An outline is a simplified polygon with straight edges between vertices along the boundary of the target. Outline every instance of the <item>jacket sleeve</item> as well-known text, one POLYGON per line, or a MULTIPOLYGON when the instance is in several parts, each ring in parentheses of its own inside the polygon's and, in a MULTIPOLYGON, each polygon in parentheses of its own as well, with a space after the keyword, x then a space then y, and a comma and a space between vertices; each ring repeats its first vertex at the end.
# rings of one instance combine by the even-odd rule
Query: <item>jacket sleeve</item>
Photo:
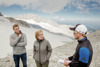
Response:
POLYGON ((24 36, 24 41, 16 44, 18 45, 16 46, 22 47, 27 45, 27 39, 25 34, 23 34, 24 36))
POLYGON ((16 46, 16 45, 19 40, 18 36, 15 40, 13 37, 13 35, 11 35, 10 38, 10 44, 12 47, 16 46))
POLYGON ((50 57, 52 52, 52 48, 49 42, 47 42, 47 50, 48 52, 47 59, 48 61, 50 57))
POLYGON ((90 54, 89 50, 87 48, 83 47, 81 49, 80 47, 79 54, 79 61, 73 61, 69 64, 70 66, 71 67, 87 67, 90 54))
POLYGON ((72 60, 73 58, 73 56, 68 57, 69 60, 72 60))
POLYGON ((34 42, 33 49, 33 59, 35 55, 36 53, 36 49, 35 44, 34 42))
POLYGON ((87 64, 80 61, 78 62, 74 62, 74 61, 70 63, 69 66, 72 67, 87 67, 87 64))

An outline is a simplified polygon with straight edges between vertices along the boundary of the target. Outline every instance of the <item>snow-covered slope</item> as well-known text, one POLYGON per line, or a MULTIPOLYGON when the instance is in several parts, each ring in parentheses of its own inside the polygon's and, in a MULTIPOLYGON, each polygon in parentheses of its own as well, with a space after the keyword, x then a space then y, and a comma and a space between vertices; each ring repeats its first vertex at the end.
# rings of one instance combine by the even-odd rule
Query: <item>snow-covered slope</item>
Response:
POLYGON ((64 34, 70 36, 72 36, 72 31, 69 30, 69 27, 71 27, 71 25, 60 25, 55 22, 54 22, 50 20, 45 19, 33 14, 23 14, 25 15, 21 15, 14 18, 19 19, 27 22, 31 24, 38 25, 43 28, 51 32, 55 33, 59 33, 64 34))
MULTIPOLYGON (((10 45, 9 38, 10 40, 10 36, 13 32, 14 33, 12 28, 13 24, 14 24, 16 23, 12 23, 7 19, 5 18, 0 16, 0 58, 6 57, 8 55, 6 54, 12 53, 12 47, 10 45)), ((62 36, 50 33, 50 32, 43 30, 45 38, 48 40, 50 41, 48 42, 50 42, 52 47, 54 48, 58 46, 61 46, 66 43, 71 41, 73 40, 69 38, 62 35, 62 36)), ((30 28, 24 27, 20 25, 20 27, 21 31, 25 33, 27 37, 27 47, 26 45, 27 50, 32 49, 33 49, 33 44, 36 39, 35 38, 35 33, 38 29, 31 27, 33 28, 30 28)))

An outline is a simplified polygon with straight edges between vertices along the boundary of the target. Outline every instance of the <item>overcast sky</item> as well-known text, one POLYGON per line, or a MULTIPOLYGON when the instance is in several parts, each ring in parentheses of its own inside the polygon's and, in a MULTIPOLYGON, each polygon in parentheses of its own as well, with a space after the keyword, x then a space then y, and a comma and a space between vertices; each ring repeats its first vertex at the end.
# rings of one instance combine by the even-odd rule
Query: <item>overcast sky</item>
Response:
POLYGON ((100 0, 7 0, 9 1, 5 0, 0 0, 0 12, 4 14, 4 15, 11 16, 23 15, 24 14, 31 13, 41 16, 45 18, 55 19, 68 20, 89 20, 100 21, 100 0))

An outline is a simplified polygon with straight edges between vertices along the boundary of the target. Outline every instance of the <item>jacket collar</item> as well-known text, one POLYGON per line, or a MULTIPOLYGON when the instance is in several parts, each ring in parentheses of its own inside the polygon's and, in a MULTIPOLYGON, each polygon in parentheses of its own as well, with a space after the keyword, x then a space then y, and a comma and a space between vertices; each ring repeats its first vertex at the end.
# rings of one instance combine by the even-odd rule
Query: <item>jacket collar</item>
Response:
POLYGON ((87 40, 87 37, 85 37, 82 39, 77 41, 80 43, 85 42, 83 41, 87 40))
POLYGON ((38 40, 36 41, 41 42, 45 40, 45 39, 41 40, 38 40))

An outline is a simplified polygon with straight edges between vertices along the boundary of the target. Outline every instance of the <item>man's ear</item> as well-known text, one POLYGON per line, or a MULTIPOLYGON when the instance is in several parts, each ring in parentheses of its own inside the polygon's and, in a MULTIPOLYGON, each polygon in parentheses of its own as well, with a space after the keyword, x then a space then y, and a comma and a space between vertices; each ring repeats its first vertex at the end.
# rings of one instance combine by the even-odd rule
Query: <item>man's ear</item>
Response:
POLYGON ((78 36, 82 36, 82 34, 80 33, 78 33, 78 36))
POLYGON ((82 36, 82 33, 80 33, 80 36, 82 36))
POLYGON ((77 33, 78 37, 80 34, 81 33, 77 33))

